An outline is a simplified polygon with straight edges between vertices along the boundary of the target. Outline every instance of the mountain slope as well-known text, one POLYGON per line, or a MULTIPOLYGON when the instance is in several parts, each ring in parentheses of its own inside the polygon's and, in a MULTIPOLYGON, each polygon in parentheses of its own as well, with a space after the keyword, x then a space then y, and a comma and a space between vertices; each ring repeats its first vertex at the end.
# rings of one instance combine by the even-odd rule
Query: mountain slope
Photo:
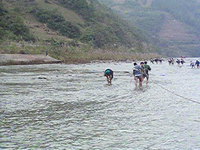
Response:
POLYGON ((34 45, 41 46, 41 50, 42 49, 48 48, 49 45, 56 45, 68 48, 71 47, 80 47, 82 46, 86 48, 116 49, 122 47, 130 49, 134 51, 141 52, 139 51, 147 52, 151 47, 144 36, 143 36, 141 31, 135 28, 136 27, 129 26, 127 22, 123 20, 106 7, 95 0, 13 0, 9 1, 3 0, 0 3, 0 11, 4 13, 1 15, 0 28, 1 40, 4 44, 4 47, 0 49, 5 49, 2 51, 6 52, 5 43, 7 40, 16 42, 23 41, 31 42, 33 46, 34 45), (9 15, 14 17, 9 17, 11 21, 4 24, 2 20, 8 18, 9 15), (14 30, 6 27, 10 25, 16 27, 17 33, 14 30), (17 20, 21 27, 19 29, 16 25, 17 20), (3 30, 9 31, 8 35, 3 30), (16 20, 12 18, 21 18, 16 20), (23 33, 18 32, 19 31, 23 31, 23 33))
POLYGON ((117 12, 127 20, 131 22, 131 23, 139 28, 146 31, 147 34, 154 40, 157 45, 161 47, 163 53, 170 55, 182 55, 199 56, 200 54, 199 47, 200 49, 200 40, 199 42, 200 36, 199 37, 200 29, 199 25, 200 21, 200 14, 199 10, 200 8, 200 4, 199 0, 190 0, 192 1, 184 0, 151 0, 98 0, 110 7, 117 12))

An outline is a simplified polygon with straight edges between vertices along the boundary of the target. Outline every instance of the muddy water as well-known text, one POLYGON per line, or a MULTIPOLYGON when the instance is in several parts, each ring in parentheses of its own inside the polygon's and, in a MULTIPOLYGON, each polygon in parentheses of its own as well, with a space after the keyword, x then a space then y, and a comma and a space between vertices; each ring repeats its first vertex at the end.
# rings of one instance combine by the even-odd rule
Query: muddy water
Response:
POLYGON ((199 90, 200 82, 200 69, 191 69, 187 64, 182 67, 174 66, 169 66, 167 63, 151 65, 152 69, 150 75, 151 79, 149 85, 144 87, 142 90, 135 89, 133 78, 127 71, 132 72, 133 63, 92 63, 94 64, 74 65, 52 65, 8 66, 0 67, 0 148, 13 149, 68 149, 77 150, 100 149, 104 150, 117 149, 121 150, 136 149, 200 149, 200 104, 189 101, 189 99, 200 102, 200 94, 199 90), (112 86, 107 86, 103 71, 107 68, 112 68, 115 72, 112 86))

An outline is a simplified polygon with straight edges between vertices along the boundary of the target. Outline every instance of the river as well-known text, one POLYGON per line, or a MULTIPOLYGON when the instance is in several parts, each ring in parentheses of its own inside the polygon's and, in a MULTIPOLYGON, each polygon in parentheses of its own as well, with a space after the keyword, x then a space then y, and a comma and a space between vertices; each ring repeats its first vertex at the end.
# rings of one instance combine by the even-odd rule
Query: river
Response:
POLYGON ((162 149, 169 150, 184 149, 188 150, 195 149, 200 149, 200 94, 199 90, 200 86, 200 69, 191 69, 189 63, 191 59, 187 59, 187 64, 181 67, 175 65, 170 67, 166 61, 162 64, 150 64, 152 69, 150 73, 150 82, 148 86, 144 85, 142 90, 135 88, 134 82, 132 74, 133 63, 118 62, 106 63, 96 63, 73 65, 60 64, 50 65, 5 66, 0 66, 0 149, 56 149, 79 150, 120 150, 145 149, 153 150, 162 149), (106 68, 112 68, 114 72, 113 86, 107 85, 103 72, 106 68))

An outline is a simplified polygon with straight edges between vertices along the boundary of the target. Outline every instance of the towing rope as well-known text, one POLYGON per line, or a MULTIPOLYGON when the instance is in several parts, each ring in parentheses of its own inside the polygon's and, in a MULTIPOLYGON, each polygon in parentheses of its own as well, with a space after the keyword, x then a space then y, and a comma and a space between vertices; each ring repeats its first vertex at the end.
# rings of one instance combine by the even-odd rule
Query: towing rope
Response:
POLYGON ((167 91, 172 94, 176 96, 184 99, 191 102, 198 104, 200 104, 200 102, 195 100, 193 100, 191 99, 178 94, 166 88, 159 84, 155 83, 154 84, 160 87, 166 91, 167 91))
MULTIPOLYGON (((154 84, 160 87, 166 91, 176 96, 188 101, 198 104, 200 104, 200 102, 189 98, 185 97, 174 92, 166 88, 159 84, 152 82, 154 84)), ((120 73, 124 73, 132 75, 129 71, 114 71, 120 73)), ((131 81, 132 83, 132 80, 131 81)))

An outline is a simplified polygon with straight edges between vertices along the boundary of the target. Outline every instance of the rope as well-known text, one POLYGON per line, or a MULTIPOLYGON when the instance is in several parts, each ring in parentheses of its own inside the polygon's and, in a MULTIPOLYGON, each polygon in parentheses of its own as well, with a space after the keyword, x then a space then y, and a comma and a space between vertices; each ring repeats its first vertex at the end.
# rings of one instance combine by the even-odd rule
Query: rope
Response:
MULTIPOLYGON (((200 104, 200 102, 195 100, 193 100, 191 99, 178 94, 166 88, 159 84, 155 83, 154 84, 156 85, 167 91, 172 94, 185 100, 198 104, 200 104)), ((131 74, 129 71, 116 71, 114 72, 122 73, 131 74)), ((93 71, 95 72, 91 72, 94 73, 98 71, 93 71)), ((132 80, 131 81, 132 83, 132 80)))
POLYGON ((160 85, 161 84, 153 83, 165 90, 169 92, 170 93, 171 93, 176 96, 184 99, 191 102, 198 104, 200 104, 200 102, 193 100, 189 98, 187 98, 172 91, 160 85))

